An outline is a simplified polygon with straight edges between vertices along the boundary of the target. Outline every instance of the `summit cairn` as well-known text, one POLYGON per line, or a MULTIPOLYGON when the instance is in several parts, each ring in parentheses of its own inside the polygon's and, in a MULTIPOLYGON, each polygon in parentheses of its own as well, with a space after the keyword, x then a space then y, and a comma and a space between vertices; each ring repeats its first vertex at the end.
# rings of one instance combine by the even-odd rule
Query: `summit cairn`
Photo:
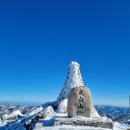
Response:
POLYGON ((77 62, 73 61, 72 61, 69 66, 69 70, 64 84, 59 96, 57 99, 57 105, 58 107, 57 112, 60 113, 66 113, 67 111, 67 109, 68 97, 72 89, 76 87, 82 86, 84 85, 80 71, 80 66, 77 62))
MULTIPOLYGON (((99 116, 99 115, 95 109, 93 105, 90 91, 88 88, 84 87, 84 85, 80 71, 80 67, 79 63, 75 62, 77 61, 72 61, 69 66, 69 70, 64 84, 60 94, 58 98, 57 99, 57 108, 58 106, 57 112, 60 113, 66 113, 68 112, 67 109, 70 111, 73 110, 71 111, 75 111, 76 108, 72 109, 68 108, 67 107, 73 106, 69 103, 70 105, 68 106, 68 99, 69 97, 69 102, 71 102, 71 98, 70 100, 69 96, 71 92, 71 90, 75 89, 73 88, 77 89, 78 86, 79 90, 82 85, 83 89, 88 89, 85 91, 87 91, 90 93, 86 95, 89 97, 90 106, 88 103, 87 104, 88 100, 86 102, 86 99, 84 100, 87 105, 88 106, 89 106, 90 109, 91 107, 90 114, 91 112, 91 116, 99 116)), ((76 112, 75 115, 77 115, 76 112)), ((70 116, 72 116, 71 114, 70 116)), ((87 109, 88 107, 86 108, 87 109)))
POLYGON ((65 81, 64 85, 60 94, 57 100, 59 102, 64 99, 67 98, 68 98, 70 92, 73 88, 81 86, 84 86, 84 82, 83 84, 82 77, 80 71, 80 66, 77 62, 73 61, 72 61, 69 66, 69 71, 65 81))
POLYGON ((64 112, 64 116, 55 117, 54 124, 55 125, 65 125, 84 126, 104 128, 107 128, 112 129, 113 127, 113 123, 111 119, 105 118, 100 117, 94 107, 91 95, 91 92, 89 88, 85 87, 84 82, 83 84, 82 77, 80 71, 80 66, 77 62, 73 61, 72 61, 69 66, 69 70, 65 83, 59 96, 56 103, 56 110, 59 114, 63 115, 64 112))

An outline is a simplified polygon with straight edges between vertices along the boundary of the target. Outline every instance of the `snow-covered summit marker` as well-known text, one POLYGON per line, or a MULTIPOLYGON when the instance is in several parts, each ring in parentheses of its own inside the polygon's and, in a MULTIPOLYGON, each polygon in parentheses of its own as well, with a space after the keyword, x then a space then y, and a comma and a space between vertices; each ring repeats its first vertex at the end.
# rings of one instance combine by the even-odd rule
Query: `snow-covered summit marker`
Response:
POLYGON ((68 74, 66 78, 66 80, 64 84, 61 92, 57 100, 59 102, 64 99, 67 98, 68 98, 69 94, 72 89, 73 88, 81 86, 84 86, 84 84, 82 80, 82 77, 80 71, 80 66, 76 61, 72 61, 69 66, 69 69, 68 74))

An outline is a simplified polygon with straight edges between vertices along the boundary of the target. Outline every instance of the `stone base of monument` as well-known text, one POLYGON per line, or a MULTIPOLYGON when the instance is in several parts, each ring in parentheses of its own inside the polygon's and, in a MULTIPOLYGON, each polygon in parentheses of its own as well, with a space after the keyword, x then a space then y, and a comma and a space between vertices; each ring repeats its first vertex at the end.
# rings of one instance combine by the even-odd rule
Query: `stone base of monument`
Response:
POLYGON ((87 118, 81 117, 77 118, 79 117, 74 118, 62 117, 56 117, 54 121, 54 125, 67 125, 78 126, 82 126, 97 127, 104 128, 113 129, 113 123, 111 119, 105 118, 98 118, 100 117, 96 118, 98 117, 94 118, 87 118))

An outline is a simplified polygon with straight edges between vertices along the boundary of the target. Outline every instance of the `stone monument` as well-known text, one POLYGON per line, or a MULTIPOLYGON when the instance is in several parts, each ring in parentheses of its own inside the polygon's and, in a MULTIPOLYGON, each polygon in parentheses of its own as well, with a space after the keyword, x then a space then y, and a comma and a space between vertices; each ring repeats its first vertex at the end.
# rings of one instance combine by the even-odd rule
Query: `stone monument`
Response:
POLYGON ((64 116, 55 117, 54 124, 55 125, 66 125, 83 126, 89 126, 103 128, 107 128, 112 129, 113 127, 113 123, 111 119, 100 117, 93 105, 90 89, 84 86, 84 85, 80 71, 80 65, 76 62, 74 61, 73 60, 69 66, 69 71, 64 85, 63 86, 62 90, 56 102, 57 110, 57 112, 62 114, 65 113, 65 115, 68 113, 68 116, 64 116), (74 118, 71 118, 72 117, 74 118), (84 118, 81 118, 82 117, 84 118))
MULTIPOLYGON (((91 96, 90 90, 88 88, 84 87, 84 84, 80 70, 80 64, 75 61, 72 61, 69 66, 69 70, 67 75, 66 78, 65 82, 61 91, 58 98, 57 97, 56 105, 55 105, 57 109, 56 111, 59 113, 65 113, 69 111, 67 111, 68 107, 68 98, 71 92, 75 87, 77 91, 78 88, 76 87, 81 87, 82 85, 83 90, 87 92, 87 95, 89 96, 88 94, 90 94, 90 98, 91 96)), ((99 115, 95 109, 92 103, 92 100, 90 100, 91 104, 89 107, 91 108, 90 112, 91 114, 90 116, 99 116, 99 115)), ((84 100, 85 102, 83 103, 87 103, 87 108, 82 108, 84 109, 82 110, 86 109, 85 110, 88 108, 88 104, 86 100, 84 100)), ((70 118, 71 117, 75 115, 73 114, 69 114, 70 118)), ((90 117, 88 116, 90 115, 85 115, 85 117, 90 117)), ((81 115, 79 114, 75 114, 76 115, 81 115)), ((82 113, 81 116, 83 115, 82 113)), ((82 100, 81 98, 80 100, 82 100)), ((80 113, 79 111, 78 113, 80 113)))
POLYGON ((92 113, 93 104, 92 101, 91 94, 89 89, 83 86, 79 86, 81 87, 76 87, 72 89, 69 95, 68 100, 68 106, 67 104, 68 117, 82 116, 85 117, 91 117, 92 113))

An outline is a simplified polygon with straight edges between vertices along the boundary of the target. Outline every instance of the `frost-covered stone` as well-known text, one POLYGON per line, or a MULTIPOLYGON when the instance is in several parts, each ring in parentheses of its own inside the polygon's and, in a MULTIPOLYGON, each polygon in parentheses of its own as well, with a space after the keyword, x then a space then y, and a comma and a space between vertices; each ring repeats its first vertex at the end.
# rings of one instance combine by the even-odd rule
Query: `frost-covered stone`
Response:
POLYGON ((93 106, 91 94, 89 89, 84 87, 85 86, 80 86, 82 87, 77 87, 72 89, 68 98, 68 108, 67 106, 68 116, 71 117, 79 116, 90 117, 92 114, 92 110, 93 106))
MULTIPOLYGON (((93 130, 93 128, 96 130, 109 130, 113 129, 113 121, 110 119, 104 117, 100 118, 98 117, 94 118, 78 117, 69 118, 65 117, 67 118, 61 117, 56 117, 54 122, 54 126, 61 126, 59 125, 64 126, 76 126, 75 129, 77 130, 77 129, 79 125, 81 129, 84 130, 93 130), (84 125, 85 126, 87 127, 84 129, 82 129, 84 125), (102 129, 103 128, 105 129, 102 129)), ((119 130, 121 129, 116 129, 119 130)), ((123 128, 122 130, 124 130, 123 128)))
MULTIPOLYGON (((69 66, 69 70, 65 83, 59 96, 57 100, 57 108, 58 106, 57 112, 61 113, 65 113, 67 110, 67 102, 66 102, 70 93, 73 88, 77 87, 84 86, 84 85, 80 71, 80 66, 77 62, 73 61, 72 61, 69 66)), ((99 116, 97 112, 93 106, 92 109, 92 113, 91 111, 92 116, 99 116)))
POLYGON ((14 110, 16 111, 12 111, 12 113, 2 115, 2 119, 4 120, 8 119, 6 120, 9 120, 17 119, 18 116, 23 116, 23 114, 19 111, 21 110, 14 110))
POLYGON ((55 115, 55 113, 52 107, 50 106, 49 106, 43 111, 45 112, 43 112, 45 117, 54 117, 55 115))
POLYGON ((59 102, 64 99, 67 98, 68 98, 69 94, 72 89, 76 87, 83 86, 84 84, 82 80, 82 77, 80 71, 80 66, 77 62, 73 61, 72 61, 69 66, 69 70, 65 83, 59 96, 57 100, 59 102))
POLYGON ((67 98, 62 100, 59 102, 59 103, 57 111, 59 113, 66 113, 67 111, 67 107, 68 99, 67 98))
POLYGON ((39 106, 37 106, 34 110, 29 113, 28 115, 33 115, 43 110, 43 107, 39 106))

